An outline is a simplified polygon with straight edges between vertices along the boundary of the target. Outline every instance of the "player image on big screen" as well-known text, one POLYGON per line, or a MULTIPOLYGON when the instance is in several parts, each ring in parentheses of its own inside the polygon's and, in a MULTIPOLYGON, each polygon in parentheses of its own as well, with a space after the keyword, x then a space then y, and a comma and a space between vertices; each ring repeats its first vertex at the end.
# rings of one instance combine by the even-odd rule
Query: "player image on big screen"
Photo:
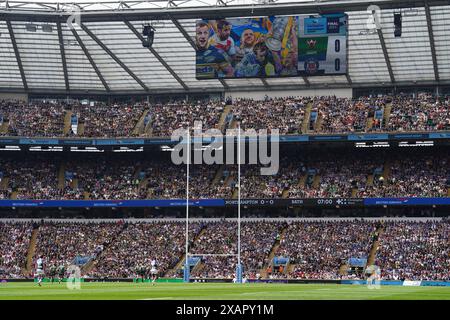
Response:
POLYGON ((198 79, 276 77, 297 76, 302 75, 345 74, 347 70, 347 17, 344 13, 316 16, 275 16, 256 18, 239 18, 215 20, 197 20, 195 29, 196 51, 196 78, 198 79))
POLYGON ((233 78, 264 77, 297 76, 298 47, 297 40, 297 17, 278 17, 246 18, 215 20, 201 20, 196 22, 196 43, 197 47, 196 58, 196 79, 233 78))

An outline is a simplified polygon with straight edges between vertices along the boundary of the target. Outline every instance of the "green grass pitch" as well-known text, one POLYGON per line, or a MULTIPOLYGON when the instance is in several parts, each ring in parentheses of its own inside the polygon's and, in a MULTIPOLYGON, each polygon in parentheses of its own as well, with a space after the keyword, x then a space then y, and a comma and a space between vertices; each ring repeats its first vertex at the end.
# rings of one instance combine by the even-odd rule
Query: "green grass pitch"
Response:
POLYGON ((81 290, 68 290, 65 284, 51 283, 44 283, 41 288, 35 283, 0 283, 0 300, 13 299, 60 300, 102 300, 125 299, 150 300, 194 300, 198 299, 239 300, 281 299, 286 300, 290 299, 309 300, 349 299, 354 300, 366 299, 387 300, 450 300, 450 287, 417 287, 383 286, 379 289, 370 289, 362 285, 298 284, 268 284, 262 283, 254 284, 237 284, 227 283, 223 284, 211 283, 157 283, 153 286, 149 283, 81 283, 81 290))

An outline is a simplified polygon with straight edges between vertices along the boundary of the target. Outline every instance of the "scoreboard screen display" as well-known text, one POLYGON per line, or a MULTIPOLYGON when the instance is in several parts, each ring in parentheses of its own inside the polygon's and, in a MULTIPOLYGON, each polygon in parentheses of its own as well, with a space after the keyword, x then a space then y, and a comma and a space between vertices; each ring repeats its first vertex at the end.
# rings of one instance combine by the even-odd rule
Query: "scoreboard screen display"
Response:
POLYGON ((307 16, 302 16, 298 17, 298 69, 299 75, 307 76, 320 75, 335 75, 347 73, 347 14, 328 14, 315 17, 307 16))
POLYGON ((347 70, 347 16, 343 13, 314 16, 273 16, 254 18, 235 18, 215 20, 197 20, 195 37, 196 47, 196 79, 236 78, 257 78, 305 76, 345 74, 347 70))

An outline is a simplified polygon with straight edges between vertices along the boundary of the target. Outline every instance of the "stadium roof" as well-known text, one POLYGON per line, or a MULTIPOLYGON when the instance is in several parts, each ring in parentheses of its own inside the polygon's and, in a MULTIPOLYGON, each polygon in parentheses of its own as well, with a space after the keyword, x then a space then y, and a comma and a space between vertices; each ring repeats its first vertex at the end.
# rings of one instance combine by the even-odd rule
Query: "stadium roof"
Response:
POLYGON ((118 93, 217 92, 227 90, 251 90, 348 87, 360 87, 450 84, 450 1, 425 0, 414 1, 374 0, 370 4, 380 6, 380 28, 375 27, 371 10, 366 1, 353 0, 292 2, 287 0, 269 1, 220 0, 216 1, 198 0, 159 0, 141 1, 56 3, 7 1, 0 0, 0 91, 39 93, 118 93), (349 15, 349 28, 348 49, 349 69, 348 76, 298 77, 271 79, 195 80, 195 53, 192 40, 196 18, 206 18, 295 14, 310 14, 344 11, 349 15), (143 24, 150 22, 156 29, 155 38, 152 48, 144 48, 139 38, 143 24), (394 37, 393 13, 402 11, 402 37, 394 37), (81 25, 70 29, 67 21, 78 22, 69 18, 80 13, 81 25))

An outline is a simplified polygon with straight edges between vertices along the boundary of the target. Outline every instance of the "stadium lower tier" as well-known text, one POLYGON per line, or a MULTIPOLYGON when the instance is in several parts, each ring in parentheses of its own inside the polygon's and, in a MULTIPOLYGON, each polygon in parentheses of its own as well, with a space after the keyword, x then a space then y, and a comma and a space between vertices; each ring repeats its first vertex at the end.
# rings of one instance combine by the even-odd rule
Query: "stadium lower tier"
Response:
POLYGON ((191 102, 177 101, 166 103, 121 103, 107 104, 93 101, 88 105, 75 102, 68 104, 64 102, 42 102, 36 101, 28 104, 16 101, 0 101, 0 136, 43 137, 170 137, 175 129, 189 127, 193 128, 196 121, 201 124, 201 130, 216 129, 223 131, 239 126, 243 129, 268 130, 277 129, 282 136, 287 134, 377 132, 386 132, 437 131, 450 130, 450 101, 448 97, 437 98, 428 94, 420 94, 414 97, 406 95, 367 97, 361 97, 356 99, 338 98, 334 96, 314 97, 299 97, 268 99, 261 101, 246 99, 225 102, 208 100, 191 102))
MULTIPOLYGON (((241 260, 246 278, 337 279, 364 279, 366 266, 373 265, 379 266, 381 278, 385 280, 450 280, 450 221, 446 219, 397 219, 389 220, 311 219, 269 220, 248 218, 242 221, 241 232, 241 260)), ((173 278, 182 277, 183 273, 185 246, 185 221, 168 220, 114 221, 74 220, 61 221, 43 220, 38 223, 18 220, 0 221, 0 279, 33 277, 35 273, 35 263, 38 258, 43 258, 45 277, 67 276, 66 270, 72 265, 79 265, 83 277, 96 278, 130 278, 149 277, 152 259, 156 261, 159 276, 173 278)), ((197 219, 189 224, 189 263, 192 278, 234 278, 237 260, 237 220, 197 219)))
MULTIPOLYGON (((326 153, 304 151, 289 155, 280 155, 277 174, 271 175, 261 175, 261 165, 241 165, 241 198, 251 199, 314 198, 342 198, 431 197, 448 197, 450 193, 450 155, 447 149, 406 150, 387 152, 378 150, 365 151, 345 150, 331 150, 332 158, 326 153)), ((155 153, 129 154, 60 155, 30 152, 22 154, 3 153, 0 162, 0 199, 39 200, 129 200, 152 199, 186 199, 186 165, 174 165, 171 160, 155 153)), ((234 165, 190 165, 190 186, 189 191, 191 199, 237 199, 238 189, 238 167, 234 165)))

